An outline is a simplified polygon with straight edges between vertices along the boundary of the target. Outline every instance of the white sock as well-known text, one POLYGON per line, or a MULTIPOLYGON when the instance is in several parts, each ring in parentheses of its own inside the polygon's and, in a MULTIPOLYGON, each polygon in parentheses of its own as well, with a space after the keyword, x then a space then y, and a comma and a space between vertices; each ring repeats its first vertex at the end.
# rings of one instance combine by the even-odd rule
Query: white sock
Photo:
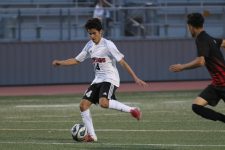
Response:
POLYGON ((118 101, 114 100, 109 100, 109 108, 117 110, 124 112, 130 112, 132 108, 132 107, 126 105, 118 101))
POLYGON ((92 119, 90 112, 90 110, 89 109, 85 110, 87 111, 81 112, 81 116, 84 124, 87 129, 88 133, 93 137, 97 138, 97 137, 94 130, 92 119))

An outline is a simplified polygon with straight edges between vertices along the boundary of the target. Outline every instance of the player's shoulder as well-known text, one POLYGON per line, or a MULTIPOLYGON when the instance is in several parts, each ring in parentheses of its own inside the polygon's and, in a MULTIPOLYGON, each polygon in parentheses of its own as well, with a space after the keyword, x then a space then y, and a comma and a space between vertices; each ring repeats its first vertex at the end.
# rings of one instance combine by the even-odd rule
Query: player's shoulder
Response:
POLYGON ((91 40, 87 42, 84 48, 86 50, 90 49, 93 45, 93 42, 91 40))
POLYGON ((196 41, 197 44, 202 44, 211 42, 213 40, 212 36, 211 36, 205 31, 203 31, 197 36, 196 41))
POLYGON ((216 38, 206 33, 206 35, 204 39, 202 40, 208 41, 206 42, 210 42, 208 43, 215 45, 213 44, 220 46, 222 43, 222 39, 220 38, 216 38))
POLYGON ((107 47, 112 48, 116 47, 116 46, 113 41, 103 38, 103 44, 107 47))
POLYGON ((104 44, 114 44, 114 42, 108 39, 104 38, 102 39, 104 44))
POLYGON ((198 34, 197 39, 199 39, 199 40, 211 38, 211 36, 205 31, 201 31, 203 32, 199 33, 199 36, 198 34))
POLYGON ((93 44, 92 40, 89 40, 86 44, 86 46, 93 46, 93 44))

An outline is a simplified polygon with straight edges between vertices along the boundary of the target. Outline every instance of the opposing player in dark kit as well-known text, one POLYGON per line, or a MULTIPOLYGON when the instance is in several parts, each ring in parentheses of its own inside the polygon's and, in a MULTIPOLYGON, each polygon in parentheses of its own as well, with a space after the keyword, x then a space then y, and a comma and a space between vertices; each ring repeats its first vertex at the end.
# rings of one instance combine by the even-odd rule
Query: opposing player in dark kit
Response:
POLYGON ((225 102, 225 61, 219 47, 225 48, 225 40, 212 37, 205 31, 203 26, 204 22, 204 17, 199 13, 192 13, 187 16, 187 22, 188 28, 192 36, 195 40, 197 48, 197 57, 193 60, 187 63, 183 64, 176 64, 169 66, 169 70, 173 72, 179 72, 188 69, 192 69, 203 66, 207 66, 206 67, 212 79, 212 83, 205 88, 193 102, 192 106, 192 110, 197 114, 204 118, 209 119, 215 121, 220 121, 225 123, 225 115, 221 113, 215 111, 205 106, 209 105, 215 107, 222 98, 225 102))

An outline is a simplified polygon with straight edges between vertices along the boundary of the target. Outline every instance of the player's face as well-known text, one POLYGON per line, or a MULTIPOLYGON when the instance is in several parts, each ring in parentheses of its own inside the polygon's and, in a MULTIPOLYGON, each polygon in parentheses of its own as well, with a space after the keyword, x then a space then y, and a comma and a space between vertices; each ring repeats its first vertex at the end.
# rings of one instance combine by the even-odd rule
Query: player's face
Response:
POLYGON ((194 26, 188 25, 187 24, 188 29, 192 36, 192 37, 196 37, 196 33, 194 28, 192 27, 194 26))
POLYGON ((102 35, 102 30, 99 31, 95 29, 88 29, 87 31, 91 40, 96 44, 98 44, 101 39, 102 35))

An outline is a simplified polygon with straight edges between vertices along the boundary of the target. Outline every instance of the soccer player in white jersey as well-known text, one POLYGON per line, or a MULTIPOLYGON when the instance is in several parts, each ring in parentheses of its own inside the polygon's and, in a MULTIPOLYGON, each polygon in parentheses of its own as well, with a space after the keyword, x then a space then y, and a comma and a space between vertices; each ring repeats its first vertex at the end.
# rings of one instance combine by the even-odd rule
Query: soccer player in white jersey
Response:
POLYGON ((103 108, 107 108, 114 109, 120 111, 129 113, 139 121, 141 117, 141 111, 135 107, 131 107, 120 102, 116 100, 115 93, 116 89, 120 86, 120 80, 117 68, 116 67, 116 62, 118 62, 131 76, 136 83, 141 86, 145 86, 148 84, 138 78, 134 72, 124 59, 124 55, 121 53, 119 51, 113 42, 102 37, 102 33, 103 31, 101 22, 98 18, 94 18, 87 21, 85 27, 89 35, 91 40, 87 43, 81 52, 74 58, 63 60, 54 60, 52 65, 59 66, 76 65, 88 58, 92 58, 93 62, 95 74, 95 77, 89 88, 86 91, 80 103, 80 108, 82 120, 86 127, 88 131, 88 135, 84 139, 85 142, 90 142, 97 141, 97 137, 94 129, 92 119, 89 108, 93 104, 99 104, 103 108))

